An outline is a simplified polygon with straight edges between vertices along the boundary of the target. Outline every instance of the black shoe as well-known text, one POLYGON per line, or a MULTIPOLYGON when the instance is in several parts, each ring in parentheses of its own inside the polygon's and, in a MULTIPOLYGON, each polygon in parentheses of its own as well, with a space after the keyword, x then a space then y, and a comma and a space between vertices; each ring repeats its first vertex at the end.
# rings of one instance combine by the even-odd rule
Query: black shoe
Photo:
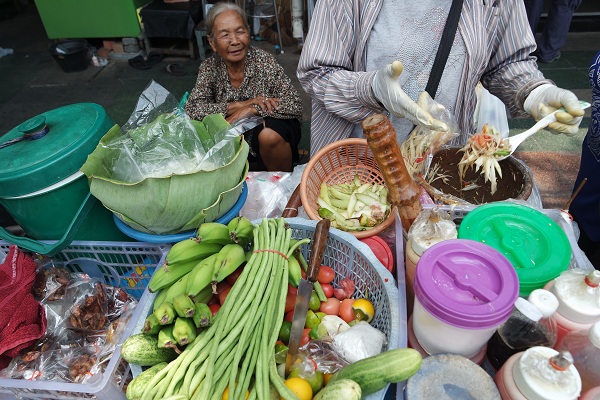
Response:
POLYGON ((542 63, 549 64, 554 62, 561 58, 561 53, 559 50, 557 53, 554 57, 550 58, 543 58, 537 49, 532 55, 537 57, 538 61, 542 63))

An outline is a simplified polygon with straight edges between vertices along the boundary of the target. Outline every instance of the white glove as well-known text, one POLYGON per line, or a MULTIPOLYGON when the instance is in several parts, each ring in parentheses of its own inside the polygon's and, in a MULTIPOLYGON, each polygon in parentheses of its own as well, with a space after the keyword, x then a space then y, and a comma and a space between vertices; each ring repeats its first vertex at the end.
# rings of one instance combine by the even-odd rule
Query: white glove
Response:
POLYGON ((449 129, 445 123, 434 118, 426 111, 410 98, 402 89, 398 79, 403 70, 402 62, 395 61, 377 72, 372 83, 372 87, 374 95, 383 105, 387 110, 396 116, 408 119, 416 125, 424 126, 435 131, 448 131, 449 129))
POLYGON ((566 111, 560 111, 555 114, 557 121, 550 124, 546 129, 555 134, 564 134, 570 136, 575 135, 578 131, 584 111, 580 105, 577 96, 570 91, 559 88, 551 84, 543 84, 532 91, 528 96, 524 103, 524 107, 525 111, 532 115, 536 121, 537 121, 563 106, 566 111))

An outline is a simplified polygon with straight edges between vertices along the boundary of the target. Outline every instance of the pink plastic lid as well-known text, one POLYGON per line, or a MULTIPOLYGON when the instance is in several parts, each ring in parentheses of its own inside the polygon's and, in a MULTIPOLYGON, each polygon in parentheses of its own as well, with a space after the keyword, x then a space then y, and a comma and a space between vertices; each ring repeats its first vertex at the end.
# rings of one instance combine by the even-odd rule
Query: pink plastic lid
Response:
POLYGON ((498 251, 487 245, 476 241, 464 239, 451 239, 436 244, 424 252, 419 260, 414 280, 415 295, 421 304, 431 315, 448 324, 462 328, 483 329, 498 326, 507 320, 512 312, 515 301, 519 295, 519 283, 517 274, 510 261, 498 251))
POLYGON ((374 254, 381 263, 391 272, 393 272, 394 266, 394 258, 391 250, 387 243, 383 239, 378 236, 372 236, 359 240, 366 244, 370 247, 374 254))

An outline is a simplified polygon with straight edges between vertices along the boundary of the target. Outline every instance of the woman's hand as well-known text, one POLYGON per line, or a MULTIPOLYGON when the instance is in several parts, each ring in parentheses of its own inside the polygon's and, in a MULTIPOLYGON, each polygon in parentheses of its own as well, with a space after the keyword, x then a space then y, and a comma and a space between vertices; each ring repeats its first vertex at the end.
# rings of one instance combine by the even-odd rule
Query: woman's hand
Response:
POLYGON ((227 113, 227 117, 231 116, 235 113, 242 109, 250 107, 256 108, 257 107, 264 112, 270 114, 278 109, 281 102, 281 98, 271 98, 263 96, 258 96, 256 97, 245 101, 235 102, 229 103, 227 113))
POLYGON ((243 118, 252 115, 259 115, 259 114, 258 110, 252 105, 247 106, 242 108, 238 108, 237 110, 230 114, 226 117, 226 121, 230 124, 243 118))

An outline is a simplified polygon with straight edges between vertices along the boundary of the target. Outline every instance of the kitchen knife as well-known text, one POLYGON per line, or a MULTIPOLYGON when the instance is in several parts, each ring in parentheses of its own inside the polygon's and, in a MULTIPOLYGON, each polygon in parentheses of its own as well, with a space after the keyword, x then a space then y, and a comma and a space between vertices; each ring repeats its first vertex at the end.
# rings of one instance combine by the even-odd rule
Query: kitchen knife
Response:
POLYGON ((328 233, 330 225, 330 220, 324 219, 317 223, 313 240, 308 267, 306 274, 306 279, 302 278, 299 283, 296 301, 294 309, 294 315, 291 329, 286 362, 286 374, 288 373, 296 355, 297 355, 305 323, 310 300, 314 284, 317 278, 322 261, 328 237, 328 233))

